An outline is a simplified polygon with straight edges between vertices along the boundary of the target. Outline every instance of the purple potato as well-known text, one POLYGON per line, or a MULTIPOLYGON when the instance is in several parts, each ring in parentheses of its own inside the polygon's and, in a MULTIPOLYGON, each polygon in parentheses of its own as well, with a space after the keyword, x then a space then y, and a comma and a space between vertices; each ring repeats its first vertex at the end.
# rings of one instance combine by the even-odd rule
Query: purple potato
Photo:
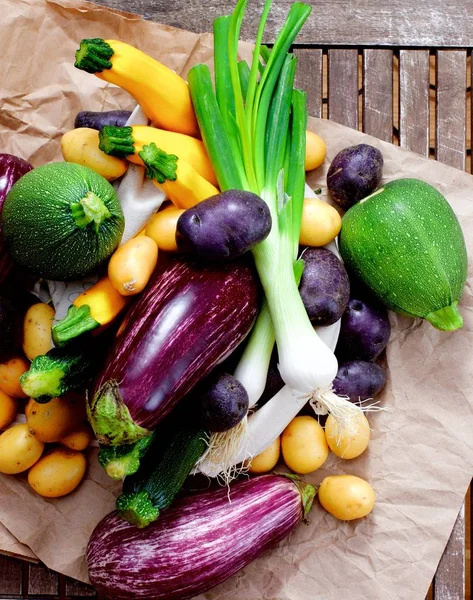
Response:
POLYGON ((219 373, 215 372, 205 379, 196 389, 193 394, 198 402, 198 409, 201 422, 203 429, 213 432, 221 432, 230 429, 238 424, 248 412, 249 402, 249 398, 245 387, 234 377, 227 373, 219 373))
POLYGON ((231 259, 240 256, 267 237, 271 228, 271 215, 267 204, 258 196, 250 192, 238 190, 229 190, 205 200, 193 207, 186 210, 179 218, 177 223, 176 240, 179 251, 191 253, 196 256, 212 259, 231 259))
POLYGON ((341 321, 341 328, 335 353, 338 358, 345 360, 358 360, 371 361, 376 359, 386 347, 390 338, 391 330, 387 309, 375 300, 361 296, 350 298, 341 321))
POLYGON ((125 126, 128 120, 131 115, 131 111, 123 110, 111 110, 109 111, 81 111, 75 116, 74 128, 88 128, 95 129, 100 131, 104 126, 114 126, 121 127, 125 126))
POLYGON ((385 369, 377 363, 366 361, 354 360, 339 364, 337 375, 333 382, 333 387, 336 394, 340 396, 348 396, 351 402, 355 403, 375 397, 385 386, 387 377, 385 369))
POLYGON ((376 148, 367 144, 360 144, 346 148, 338 153, 331 162, 327 175, 327 186, 333 200, 342 208, 346 210, 364 198, 370 195, 379 185, 382 177, 383 157, 380 151, 376 148))
POLYGON ((331 325, 341 318, 348 303, 350 291, 350 283, 347 273, 343 264, 334 253, 325 248, 306 248, 301 257, 304 262, 304 270, 299 287, 299 291, 310 320, 315 325, 331 325))

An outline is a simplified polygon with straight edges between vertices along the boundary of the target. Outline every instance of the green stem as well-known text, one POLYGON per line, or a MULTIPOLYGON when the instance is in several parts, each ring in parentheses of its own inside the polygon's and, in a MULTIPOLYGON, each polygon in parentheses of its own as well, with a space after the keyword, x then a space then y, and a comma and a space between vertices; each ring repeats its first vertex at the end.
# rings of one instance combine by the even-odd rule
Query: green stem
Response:
POLYGON ((129 155, 133 155, 135 151, 133 133, 133 128, 130 126, 121 127, 113 126, 104 126, 99 132, 99 149, 103 151, 105 154, 124 158, 129 155))
POLYGON ((52 398, 61 396, 61 384, 64 377, 64 372, 59 366, 45 371, 36 371, 31 368, 20 377, 20 382, 22 390, 29 397, 40 403, 48 403, 52 398))
POLYGON ((76 225, 79 229, 83 229, 93 222, 95 231, 98 232, 99 229, 103 222, 110 218, 111 214, 102 199, 93 192, 88 192, 85 197, 77 202, 71 202, 70 205, 71 213, 76 225))
POLYGON ((108 476, 115 480, 120 480, 137 472, 141 464, 141 460, 144 456, 149 448, 155 436, 154 432, 134 443, 118 446, 101 446, 98 455, 99 464, 103 467, 108 476))
POLYGON ((77 68, 93 74, 112 68, 112 64, 110 60, 113 56, 114 52, 110 45, 101 38, 92 38, 88 39, 84 39, 80 42, 80 46, 75 55, 75 61, 74 66, 77 68))
POLYGON ((458 309, 458 301, 454 301, 451 305, 430 313, 424 317, 437 329, 445 331, 453 331, 463 327, 463 319, 458 309))
POLYGON ((66 316, 52 327, 52 336, 55 346, 61 347, 84 333, 91 331, 99 327, 100 323, 95 320, 91 315, 90 307, 86 304, 79 307, 72 305, 69 308, 66 316))
POLYGON ((151 523, 157 520, 159 516, 159 509, 154 506, 149 494, 146 490, 141 490, 140 492, 127 494, 122 494, 117 498, 116 507, 119 512, 121 517, 129 522, 139 528, 145 528, 151 523))
POLYGON ((162 185, 166 181, 174 181, 177 179, 178 157, 172 154, 169 154, 157 147, 155 143, 153 142, 148 145, 144 145, 142 149, 138 154, 144 164, 146 171, 146 177, 149 179, 153 179, 162 185))

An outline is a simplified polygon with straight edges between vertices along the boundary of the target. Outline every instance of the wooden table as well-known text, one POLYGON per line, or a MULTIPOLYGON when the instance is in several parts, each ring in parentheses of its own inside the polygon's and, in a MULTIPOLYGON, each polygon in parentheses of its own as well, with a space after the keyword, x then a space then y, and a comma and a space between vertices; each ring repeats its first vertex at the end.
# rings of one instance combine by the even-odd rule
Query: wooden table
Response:
MULTIPOLYGON (((430 0, 358 0, 354 3, 343 0, 305 0, 313 6, 313 12, 300 35, 294 50, 299 59, 297 85, 307 90, 310 115, 328 118, 463 170, 471 171, 471 152, 472 64, 470 44, 473 40, 473 3, 468 0, 450 0, 447 4, 430 0)), ((214 17, 232 12, 234 2, 229 0, 209 0, 204 3, 179 0, 95 0, 99 4, 139 14, 148 19, 198 32, 211 31, 214 17)), ((34 596, 44 598, 89 597, 95 594, 90 587, 75 583, 42 567, 0 557, 0 598, 22 598, 34 596)), ((470 525, 471 501, 468 495, 428 595, 436 600, 460 600, 471 597, 470 525)), ((268 23, 264 42, 271 44, 292 0, 274 0, 275 7, 268 23)), ((254 38, 261 2, 250 1, 242 37, 250 40, 254 38)))

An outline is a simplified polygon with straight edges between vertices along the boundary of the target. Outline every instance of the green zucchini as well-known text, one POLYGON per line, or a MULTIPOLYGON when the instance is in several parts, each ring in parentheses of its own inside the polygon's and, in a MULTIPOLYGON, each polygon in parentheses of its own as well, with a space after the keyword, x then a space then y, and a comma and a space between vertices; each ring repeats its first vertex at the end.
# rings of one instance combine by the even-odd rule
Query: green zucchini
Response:
POLYGON ((166 418, 161 422, 155 432, 155 436, 144 457, 137 472, 125 478, 122 493, 116 501, 116 507, 122 517, 139 528, 145 527, 157 519, 161 510, 169 507, 207 446, 207 435, 201 427, 198 418, 189 411, 187 403, 182 403, 166 418))
POLYGON ((453 210, 441 193, 432 186, 418 179, 398 179, 388 183, 349 209, 343 217, 339 242, 341 255, 349 271, 362 280, 389 309, 413 317, 419 317, 428 321, 435 327, 442 330, 454 330, 462 327, 463 321, 458 309, 458 304, 466 282, 468 264, 465 241, 460 224, 453 210))
POLYGON ((155 431, 133 443, 119 446, 111 446, 99 445, 98 462, 104 469, 108 476, 115 480, 120 480, 137 472, 140 466, 141 460, 149 448, 156 434, 155 431))
POLYGON ((107 180, 88 167, 66 162, 58 162, 43 165, 30 171, 13 185, 6 197, 1 215, 4 237, 13 259, 18 266, 41 277, 64 281, 78 279, 95 270, 108 259, 120 242, 124 228, 124 216, 115 190, 107 180))

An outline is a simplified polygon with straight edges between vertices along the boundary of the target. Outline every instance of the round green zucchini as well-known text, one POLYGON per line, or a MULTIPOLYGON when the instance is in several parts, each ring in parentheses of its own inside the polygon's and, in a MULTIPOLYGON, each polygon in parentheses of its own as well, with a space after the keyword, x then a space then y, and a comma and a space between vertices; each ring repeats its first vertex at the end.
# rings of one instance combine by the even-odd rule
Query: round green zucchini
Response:
POLYGON ((11 188, 5 200, 2 213, 2 221, 4 237, 15 263, 22 268, 44 278, 65 281, 78 279, 93 271, 111 255, 120 242, 124 228, 124 218, 120 203, 114 189, 107 180, 88 167, 66 162, 57 162, 44 165, 30 171, 11 188))
POLYGON ((392 310, 406 315, 425 319, 439 330, 456 330, 464 323, 457 307, 467 278, 467 257, 465 241, 458 219, 447 201, 438 190, 425 182, 417 179, 398 179, 388 183, 348 210, 343 217, 339 242, 341 255, 348 269, 364 282, 385 305, 392 310))

